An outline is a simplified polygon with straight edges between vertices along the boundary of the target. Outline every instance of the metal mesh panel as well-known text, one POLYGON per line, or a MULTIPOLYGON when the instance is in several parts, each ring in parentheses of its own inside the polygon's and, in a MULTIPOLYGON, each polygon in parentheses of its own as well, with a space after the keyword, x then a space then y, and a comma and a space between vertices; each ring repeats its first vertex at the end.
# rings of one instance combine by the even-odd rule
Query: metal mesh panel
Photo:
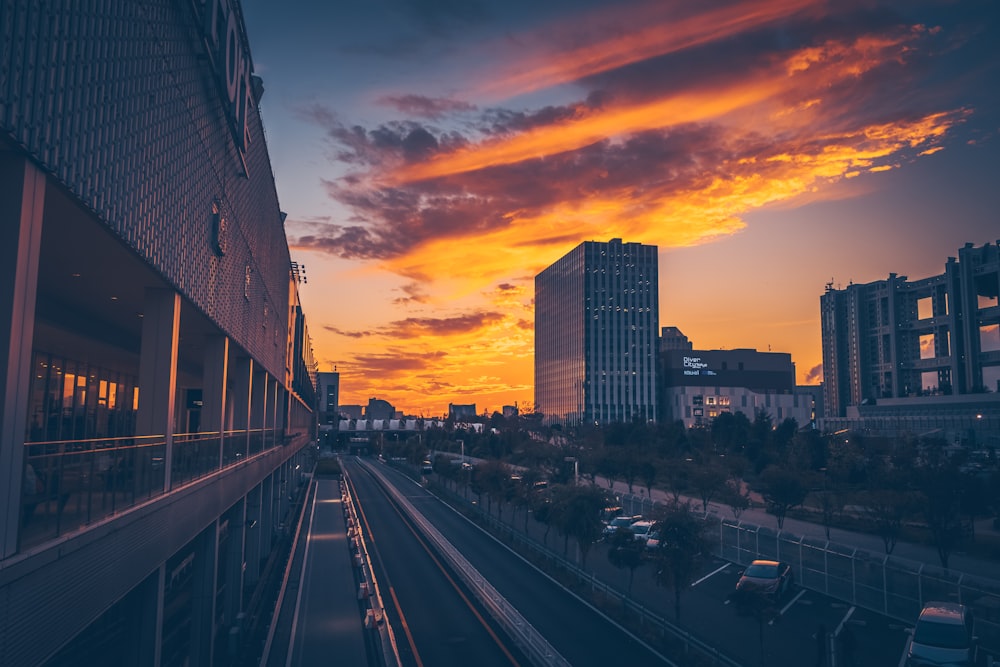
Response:
POLYGON ((249 177, 245 176, 226 120, 224 104, 201 34, 201 24, 191 2, 110 0, 5 0, 0 7, 0 126, 116 234, 276 377, 284 376, 284 336, 274 337, 274 327, 287 331, 289 254, 258 110, 248 113, 249 146, 246 155, 249 177), (210 219, 213 200, 218 202, 229 224, 226 254, 220 257, 213 252, 210 219))

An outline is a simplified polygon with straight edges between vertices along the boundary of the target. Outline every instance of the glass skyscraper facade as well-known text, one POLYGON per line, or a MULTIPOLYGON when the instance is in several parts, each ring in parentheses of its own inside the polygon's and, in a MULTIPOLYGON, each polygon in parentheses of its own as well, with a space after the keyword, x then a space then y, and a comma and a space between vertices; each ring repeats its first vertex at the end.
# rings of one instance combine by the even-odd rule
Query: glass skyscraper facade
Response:
POLYGON ((547 423, 577 424, 583 422, 606 423, 637 420, 654 421, 656 416, 656 365, 658 322, 658 274, 657 247, 613 239, 608 242, 585 241, 535 277, 535 404, 547 423))

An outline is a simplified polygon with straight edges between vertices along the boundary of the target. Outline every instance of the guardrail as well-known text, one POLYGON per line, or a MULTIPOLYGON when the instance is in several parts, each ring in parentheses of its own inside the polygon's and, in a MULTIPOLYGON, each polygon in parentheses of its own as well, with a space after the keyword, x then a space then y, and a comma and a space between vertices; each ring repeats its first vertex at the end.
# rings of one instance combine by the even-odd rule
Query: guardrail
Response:
POLYGON ((347 527, 347 535, 350 540, 355 567, 360 569, 359 577, 361 581, 361 596, 369 602, 364 621, 367 629, 375 629, 379 635, 383 663, 388 667, 398 667, 401 663, 395 636, 391 627, 386 621, 385 607, 379 586, 372 567, 363 530, 357 516, 357 509, 350 488, 350 479, 346 471, 342 469, 341 496, 347 527))
POLYGON ((449 563, 488 611, 533 663, 542 667, 570 667, 570 663, 557 652, 547 641, 464 557, 395 487, 386 481, 381 471, 369 462, 358 460, 382 481, 383 485, 449 563))
MULTIPOLYGON (((165 493, 168 439, 163 435, 152 435, 23 443, 25 462, 22 482, 20 548, 31 547, 110 516, 165 493)), ((236 431, 175 434, 171 437, 170 476, 172 488, 206 476, 226 467, 239 463, 275 445, 273 434, 264 428, 236 431)))

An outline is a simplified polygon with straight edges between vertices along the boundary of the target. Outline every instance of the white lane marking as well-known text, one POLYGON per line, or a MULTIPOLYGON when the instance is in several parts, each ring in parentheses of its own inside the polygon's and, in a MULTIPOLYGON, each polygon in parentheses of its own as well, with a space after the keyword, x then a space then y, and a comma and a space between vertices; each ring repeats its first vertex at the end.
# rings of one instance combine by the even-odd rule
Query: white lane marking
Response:
MULTIPOLYGON (((778 615, 780 616, 785 614, 786 611, 800 598, 804 595, 806 591, 805 589, 801 589, 798 594, 781 609, 778 615)), ((776 619, 772 619, 769 623, 769 625, 773 625, 776 619)))
POLYGON ((714 571, 706 575, 694 582, 690 584, 692 588, 731 566, 727 563, 714 571))
POLYGON ((841 620, 833 634, 834 637, 838 637, 842 630, 844 625, 848 620, 854 612, 856 608, 855 606, 851 606, 846 613, 842 620, 841 620))

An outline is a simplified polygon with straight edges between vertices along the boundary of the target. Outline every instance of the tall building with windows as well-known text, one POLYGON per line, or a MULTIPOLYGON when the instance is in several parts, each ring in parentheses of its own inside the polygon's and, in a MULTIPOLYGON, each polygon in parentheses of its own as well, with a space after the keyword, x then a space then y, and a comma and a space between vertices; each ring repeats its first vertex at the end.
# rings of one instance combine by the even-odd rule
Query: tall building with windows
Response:
POLYGON ((260 616, 264 585, 278 557, 315 448, 316 369, 299 293, 299 274, 291 261, 259 110, 264 85, 256 78, 238 1, 113 0, 75 5, 5 0, 0 9, 0 348, 0 665, 235 665, 236 651, 260 616))
POLYGON ((655 421, 657 408, 658 270, 657 247, 613 239, 607 242, 585 241, 537 275, 535 281, 535 403, 547 423, 606 423, 637 420, 655 421))
POLYGON ((979 431, 1000 416, 1000 317, 1000 241, 978 247, 967 243, 955 256, 948 259, 942 274, 915 281, 891 273, 887 279, 838 289, 829 284, 820 299, 824 379, 824 398, 828 429, 861 427, 871 431, 888 432, 979 431))

